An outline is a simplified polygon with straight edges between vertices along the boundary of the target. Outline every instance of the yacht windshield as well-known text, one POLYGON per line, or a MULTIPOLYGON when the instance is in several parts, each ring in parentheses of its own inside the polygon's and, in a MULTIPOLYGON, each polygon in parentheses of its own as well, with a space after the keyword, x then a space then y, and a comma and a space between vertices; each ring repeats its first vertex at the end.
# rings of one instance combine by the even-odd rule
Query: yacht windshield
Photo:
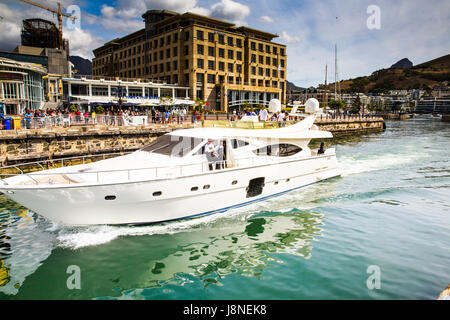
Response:
POLYGON ((201 143, 204 139, 183 136, 179 136, 171 135, 166 134, 158 138, 154 141, 142 149, 140 150, 152 153, 156 153, 171 156, 182 157, 186 155, 201 143))

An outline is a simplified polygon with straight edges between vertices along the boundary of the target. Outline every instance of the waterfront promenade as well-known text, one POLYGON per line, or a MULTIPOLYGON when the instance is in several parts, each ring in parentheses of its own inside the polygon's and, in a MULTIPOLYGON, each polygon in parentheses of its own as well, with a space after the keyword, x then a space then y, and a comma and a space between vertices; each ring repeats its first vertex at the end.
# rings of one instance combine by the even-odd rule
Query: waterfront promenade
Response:
MULTIPOLYGON (((128 124, 116 125, 73 123, 69 126, 51 126, 34 129, 26 129, 0 130, 0 163, 4 165, 33 161, 100 154, 119 153, 135 151, 148 144, 159 136, 171 131, 179 129, 205 126, 216 127, 225 126, 234 127, 239 122, 227 121, 226 116, 222 118, 217 116, 207 118, 206 122, 202 120, 194 122, 189 118, 184 122, 173 121, 169 123, 154 123, 148 122, 144 125, 132 125, 128 124)), ((346 117, 336 118, 319 116, 315 122, 319 130, 329 131, 336 135, 341 134, 363 133, 373 131, 383 131, 383 119, 378 117, 346 117)), ((267 122, 268 127, 277 127, 291 125, 296 121, 285 121, 281 122, 267 122)))

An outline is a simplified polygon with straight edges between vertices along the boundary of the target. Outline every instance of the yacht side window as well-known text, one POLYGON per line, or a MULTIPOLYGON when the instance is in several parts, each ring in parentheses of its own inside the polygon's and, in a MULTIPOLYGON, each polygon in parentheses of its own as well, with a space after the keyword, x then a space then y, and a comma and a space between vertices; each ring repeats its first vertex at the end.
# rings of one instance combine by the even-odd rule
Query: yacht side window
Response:
POLYGON ((261 156, 269 156, 286 157, 294 155, 302 151, 302 150, 303 149, 298 146, 291 144, 273 144, 275 145, 270 145, 257 149, 253 151, 256 155, 261 156))
POLYGON ((245 141, 238 139, 231 139, 231 143, 234 150, 235 149, 245 146, 249 145, 249 143, 245 141))

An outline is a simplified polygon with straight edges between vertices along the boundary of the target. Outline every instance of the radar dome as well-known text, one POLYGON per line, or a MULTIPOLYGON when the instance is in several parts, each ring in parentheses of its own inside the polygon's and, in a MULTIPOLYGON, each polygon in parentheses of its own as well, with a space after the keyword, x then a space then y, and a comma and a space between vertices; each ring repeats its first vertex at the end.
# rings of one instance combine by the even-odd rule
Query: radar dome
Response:
POLYGON ((316 113, 320 111, 320 105, 318 100, 314 98, 310 98, 306 101, 305 106, 305 112, 311 114, 316 113))
POLYGON ((281 104, 280 100, 276 99, 272 99, 269 103, 269 108, 268 108, 270 113, 276 113, 281 111, 281 104))

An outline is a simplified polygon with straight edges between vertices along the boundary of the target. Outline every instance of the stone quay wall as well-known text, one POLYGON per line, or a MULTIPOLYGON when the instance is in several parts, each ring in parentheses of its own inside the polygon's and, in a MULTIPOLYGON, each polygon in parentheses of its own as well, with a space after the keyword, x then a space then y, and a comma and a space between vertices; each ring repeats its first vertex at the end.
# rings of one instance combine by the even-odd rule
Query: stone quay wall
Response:
MULTIPOLYGON (((193 127, 192 123, 180 124, 127 127, 98 126, 91 126, 21 130, 0 130, 0 161, 3 166, 13 164, 58 158, 135 151, 148 144, 159 136, 174 130, 193 127)), ((383 119, 379 118, 366 119, 362 118, 342 119, 323 119, 317 118, 316 123, 320 130, 330 131, 334 134, 360 133, 383 130, 383 119)))

